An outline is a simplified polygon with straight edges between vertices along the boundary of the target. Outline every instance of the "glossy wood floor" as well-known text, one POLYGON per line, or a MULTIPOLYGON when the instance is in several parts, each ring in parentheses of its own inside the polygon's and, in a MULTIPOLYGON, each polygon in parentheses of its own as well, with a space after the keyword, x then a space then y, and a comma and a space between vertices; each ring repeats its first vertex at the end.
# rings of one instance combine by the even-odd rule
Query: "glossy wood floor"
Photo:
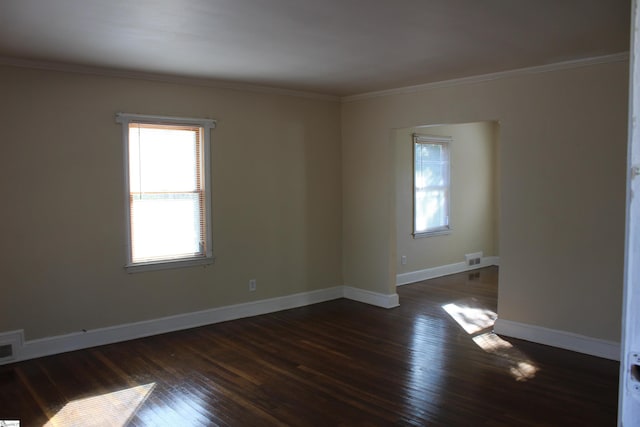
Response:
POLYGON ((490 332, 496 304, 497 271, 495 267, 399 287, 401 307, 386 310, 347 300, 339 300, 272 314, 38 359, 0 367, 0 419, 20 419, 23 426, 63 425, 174 426, 207 425, 253 426, 265 425, 370 426, 387 425, 470 426, 612 426, 616 424, 618 363, 508 338, 503 340, 490 332))

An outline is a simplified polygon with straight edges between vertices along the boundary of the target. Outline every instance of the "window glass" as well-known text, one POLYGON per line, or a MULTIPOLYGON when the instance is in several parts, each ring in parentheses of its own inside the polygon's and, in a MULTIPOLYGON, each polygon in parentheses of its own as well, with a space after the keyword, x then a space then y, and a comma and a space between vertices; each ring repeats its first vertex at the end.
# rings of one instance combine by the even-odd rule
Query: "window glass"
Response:
POLYGON ((449 158, 449 142, 439 138, 414 135, 414 234, 418 235, 449 230, 449 171, 450 167, 449 158))
POLYGON ((176 119, 121 114, 117 117, 126 127, 125 137, 128 200, 127 213, 129 248, 128 266, 212 259, 209 219, 210 202, 209 187, 208 144, 209 122, 200 123, 197 119, 180 119, 188 123, 173 123, 176 119), (196 122, 190 125, 189 120, 196 122))

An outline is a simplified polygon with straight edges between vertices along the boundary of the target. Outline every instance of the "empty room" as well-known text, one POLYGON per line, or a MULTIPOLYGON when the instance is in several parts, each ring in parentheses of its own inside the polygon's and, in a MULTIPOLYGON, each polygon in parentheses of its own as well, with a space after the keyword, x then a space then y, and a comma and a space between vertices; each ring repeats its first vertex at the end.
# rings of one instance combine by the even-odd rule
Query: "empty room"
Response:
MULTIPOLYGON (((627 370, 630 328, 625 329, 633 243, 628 182, 630 95, 633 91, 635 9, 629 0, 509 1, 391 1, 185 0, 178 1, 6 0, 0 2, 0 286, 0 426, 236 426, 279 425, 548 426, 623 425, 620 398, 640 385, 640 358, 627 370)), ((624 425, 634 425, 640 410, 634 405, 624 425)))

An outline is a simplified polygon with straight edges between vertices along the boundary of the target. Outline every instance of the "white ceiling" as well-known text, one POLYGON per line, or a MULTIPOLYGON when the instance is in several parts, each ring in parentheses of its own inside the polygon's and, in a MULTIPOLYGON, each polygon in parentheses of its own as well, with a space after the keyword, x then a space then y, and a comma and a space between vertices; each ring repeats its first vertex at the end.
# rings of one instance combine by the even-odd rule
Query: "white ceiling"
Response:
POLYGON ((131 71, 140 71, 253 84, 342 96, 623 52, 629 48, 630 0, 237 0, 0 0, 0 57, 46 61, 131 71))

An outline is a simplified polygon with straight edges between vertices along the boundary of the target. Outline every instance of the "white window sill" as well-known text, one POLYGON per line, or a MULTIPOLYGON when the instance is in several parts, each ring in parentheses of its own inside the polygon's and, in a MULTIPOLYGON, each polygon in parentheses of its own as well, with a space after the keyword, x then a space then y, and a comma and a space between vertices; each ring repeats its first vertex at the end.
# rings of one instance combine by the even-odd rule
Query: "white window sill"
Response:
POLYGON ((133 263, 125 265, 125 270, 129 273, 135 273, 148 271, 183 268, 203 265, 210 265, 214 263, 216 257, 210 256, 212 257, 183 259, 177 260, 159 261, 140 263, 133 263))
POLYGON ((447 228, 447 229, 436 230, 432 231, 416 233, 413 233, 413 238, 416 239, 420 238, 451 234, 452 230, 451 228, 447 228))

